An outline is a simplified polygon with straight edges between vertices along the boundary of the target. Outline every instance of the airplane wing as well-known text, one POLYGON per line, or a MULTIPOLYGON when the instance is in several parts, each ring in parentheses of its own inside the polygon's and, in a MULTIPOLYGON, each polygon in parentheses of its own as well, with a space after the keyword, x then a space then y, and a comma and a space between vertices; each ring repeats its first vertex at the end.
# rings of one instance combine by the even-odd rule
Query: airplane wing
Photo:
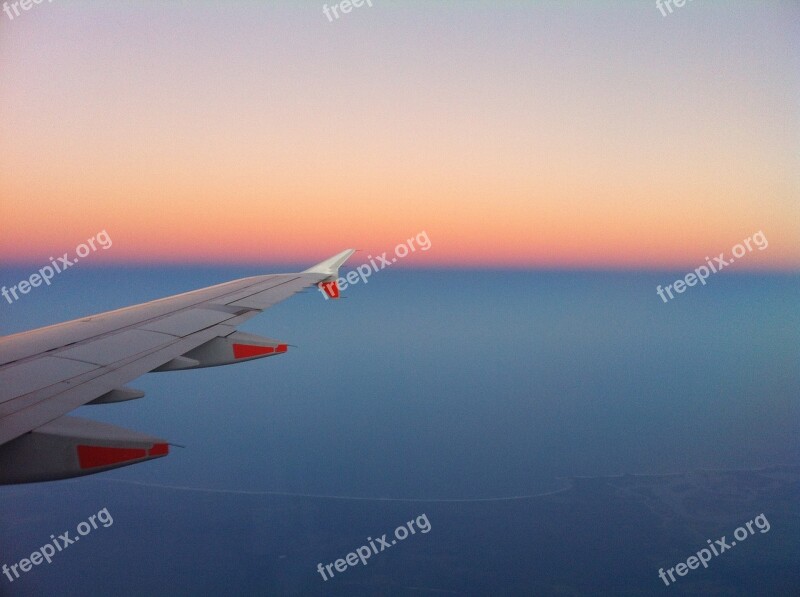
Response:
POLYGON ((0 338, 0 484, 35 482, 87 475, 168 455, 168 442, 118 427, 66 415, 71 411, 86 404, 104 404, 139 398, 143 393, 124 385, 145 373, 224 365, 285 353, 286 343, 236 331, 237 326, 271 306, 307 288, 317 286, 332 298, 338 298, 338 269, 355 251, 346 250, 301 273, 255 276, 85 318, 0 338))

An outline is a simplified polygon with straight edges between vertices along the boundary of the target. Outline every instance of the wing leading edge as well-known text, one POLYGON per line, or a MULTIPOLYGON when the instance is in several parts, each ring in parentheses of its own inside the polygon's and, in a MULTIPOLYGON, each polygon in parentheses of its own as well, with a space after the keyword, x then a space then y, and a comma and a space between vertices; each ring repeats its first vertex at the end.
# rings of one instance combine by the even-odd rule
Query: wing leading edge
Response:
POLYGON ((284 342, 237 331, 237 326, 264 310, 311 286, 318 286, 333 298, 338 298, 338 270, 355 251, 346 250, 300 273, 266 275, 246 278, 0 339, 0 484, 36 482, 91 474, 168 455, 168 442, 114 426, 68 416, 69 411, 86 404, 104 404, 140 398, 144 394, 124 385, 145 373, 218 366, 282 354, 289 348, 284 342))

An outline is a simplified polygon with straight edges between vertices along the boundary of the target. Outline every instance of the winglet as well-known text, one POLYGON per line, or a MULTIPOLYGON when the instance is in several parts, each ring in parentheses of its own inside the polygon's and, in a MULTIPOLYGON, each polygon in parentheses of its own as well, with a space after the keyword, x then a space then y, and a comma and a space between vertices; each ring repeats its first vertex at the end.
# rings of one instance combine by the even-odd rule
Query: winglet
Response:
POLYGON ((330 298, 339 298, 339 288, 337 282, 339 276, 338 270, 355 251, 354 249, 348 249, 302 272, 307 273, 323 274, 327 276, 318 283, 318 287, 322 289, 330 298))
POLYGON ((310 273, 327 274, 331 277, 338 277, 338 269, 351 255, 355 253, 355 249, 348 249, 304 271, 303 273, 310 273))

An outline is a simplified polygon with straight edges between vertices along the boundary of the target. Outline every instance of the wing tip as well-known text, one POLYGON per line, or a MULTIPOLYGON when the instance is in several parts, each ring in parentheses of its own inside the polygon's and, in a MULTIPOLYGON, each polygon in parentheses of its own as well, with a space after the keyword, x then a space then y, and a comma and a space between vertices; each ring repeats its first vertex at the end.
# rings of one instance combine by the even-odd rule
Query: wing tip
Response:
POLYGON ((355 253, 355 249, 347 249, 319 263, 304 271, 303 273, 308 273, 323 274, 330 277, 331 276, 338 277, 338 270, 347 260, 351 256, 355 253))

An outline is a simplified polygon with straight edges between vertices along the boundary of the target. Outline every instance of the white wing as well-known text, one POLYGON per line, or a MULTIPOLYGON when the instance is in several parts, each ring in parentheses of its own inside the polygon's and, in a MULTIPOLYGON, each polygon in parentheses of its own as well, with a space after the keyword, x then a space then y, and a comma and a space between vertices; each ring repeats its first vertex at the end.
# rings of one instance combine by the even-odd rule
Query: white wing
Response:
POLYGON ((285 353, 287 344, 235 331, 236 327, 256 314, 308 287, 319 285, 333 298, 338 298, 338 268, 355 252, 349 249, 301 273, 257 276, 238 280, 134 306, 10 336, 0 338, 0 484, 40 481, 90 474, 167 455, 167 442, 107 424, 64 416, 78 406, 139 398, 142 394, 123 385, 147 372, 217 366, 285 353))

